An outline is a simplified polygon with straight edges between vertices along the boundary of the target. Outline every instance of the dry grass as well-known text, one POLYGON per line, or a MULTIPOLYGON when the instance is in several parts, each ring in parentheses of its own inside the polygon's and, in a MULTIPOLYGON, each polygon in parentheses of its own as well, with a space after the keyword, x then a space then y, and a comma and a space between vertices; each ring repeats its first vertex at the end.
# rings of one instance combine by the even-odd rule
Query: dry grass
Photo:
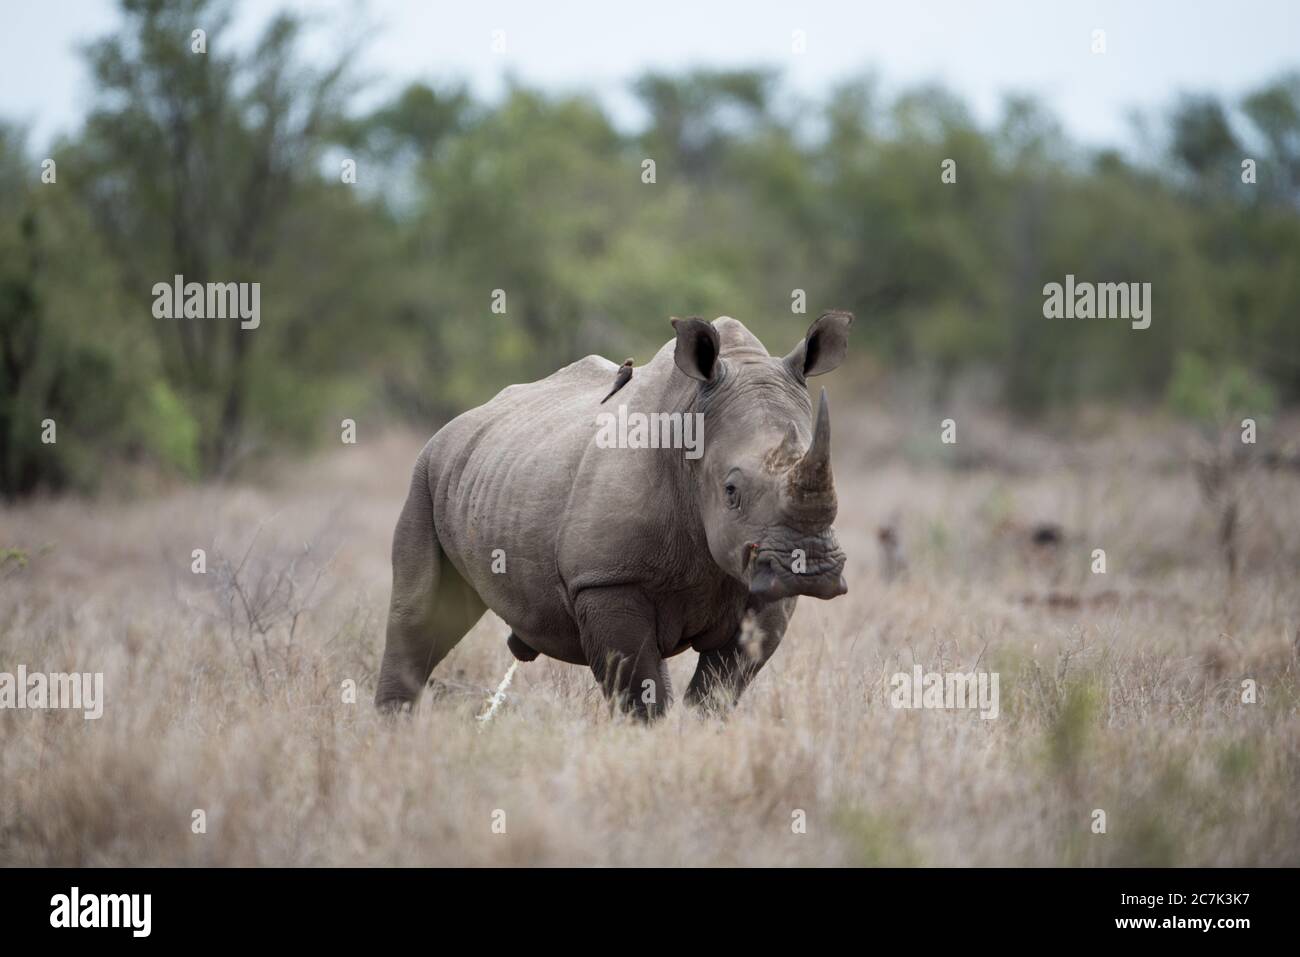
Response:
MULTIPOLYGON (((437 670, 438 684, 414 717, 389 727, 370 708, 388 595, 388 542, 420 438, 394 435, 292 468, 261 487, 200 487, 124 504, 51 501, 0 512, 0 546, 27 550, 28 566, 0 568, 0 669, 104 671, 106 710, 98 722, 71 713, 0 711, 0 863, 97 865, 642 864, 1300 864, 1300 744, 1295 640, 1300 619, 1300 480, 1277 472, 1253 477, 1243 500, 1241 568, 1233 595, 1215 545, 1215 527, 1165 425, 1126 420, 1068 443, 964 419, 957 452, 907 438, 916 422, 837 414, 837 474, 851 594, 831 603, 804 601, 778 654, 731 716, 701 716, 679 705, 651 730, 608 716, 586 670, 543 660, 521 666, 502 710, 482 732, 474 718, 510 663, 503 624, 489 615, 437 670), (887 677, 918 662, 933 671, 969 668, 976 660, 1001 674, 1001 717, 890 708, 887 677), (882 582, 876 527, 896 518, 909 570, 903 579, 882 582), (1025 532, 1040 519, 1062 524, 1064 542, 1036 549, 1025 532), (209 575, 190 574, 191 549, 208 549, 209 575), (1108 574, 1089 574, 1092 548, 1107 549, 1108 574), (1240 703, 1241 679, 1258 681, 1259 703, 1240 703), (1092 809, 1107 811, 1108 834, 1090 832, 1092 809), (207 833, 191 833, 192 810, 206 811, 207 833), (792 833, 794 810, 807 812, 807 833, 792 833), (357 703, 343 702, 344 681, 357 682, 357 703), (495 810, 505 811, 506 834, 492 832, 495 810)), ((695 656, 673 659, 674 686, 684 689, 695 656)))

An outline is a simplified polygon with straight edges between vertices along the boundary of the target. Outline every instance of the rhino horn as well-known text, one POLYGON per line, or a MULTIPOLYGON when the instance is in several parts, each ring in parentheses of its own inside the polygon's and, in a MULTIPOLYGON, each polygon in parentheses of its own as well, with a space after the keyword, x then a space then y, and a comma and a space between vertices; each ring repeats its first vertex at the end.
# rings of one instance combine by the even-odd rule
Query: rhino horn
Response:
POLYGON ((800 511, 805 513, 811 518, 821 518, 828 524, 833 520, 837 505, 830 460, 830 417, 827 393, 823 387, 813 422, 811 445, 793 468, 790 479, 790 488, 792 496, 800 511))

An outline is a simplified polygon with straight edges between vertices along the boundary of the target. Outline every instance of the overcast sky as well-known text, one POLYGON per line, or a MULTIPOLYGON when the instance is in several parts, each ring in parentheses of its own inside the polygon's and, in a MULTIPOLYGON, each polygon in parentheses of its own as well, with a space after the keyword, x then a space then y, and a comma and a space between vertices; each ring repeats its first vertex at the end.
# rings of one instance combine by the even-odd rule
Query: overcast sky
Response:
MULTIPOLYGON (((1132 109, 1159 110, 1183 90, 1211 90, 1231 98, 1286 69, 1300 69, 1300 0, 1128 0, 1116 2, 986 0, 780 3, 763 0, 644 0, 640 3, 587 0, 508 2, 409 0, 286 0, 246 0, 241 5, 240 36, 251 35, 273 10, 286 6, 320 15, 317 52, 369 25, 376 31, 359 66, 376 80, 375 96, 415 79, 465 79, 480 95, 495 96, 507 72, 550 89, 595 91, 625 124, 639 119, 624 92, 627 79, 643 70, 768 65, 780 68, 792 89, 815 97, 845 77, 873 70, 891 88, 936 79, 967 99, 982 121, 992 118, 1004 92, 1033 92, 1053 109, 1071 135, 1087 144, 1127 146, 1132 109), (1093 29, 1105 29, 1107 52, 1096 56, 1090 50, 1093 29), (493 30, 504 30, 507 50, 499 56, 490 49, 493 30), (807 35, 806 54, 791 53, 796 29, 807 35)), ((0 116, 28 125, 33 149, 44 148, 56 134, 76 129, 92 89, 76 45, 112 29, 119 21, 115 0, 0 0, 0 116)))

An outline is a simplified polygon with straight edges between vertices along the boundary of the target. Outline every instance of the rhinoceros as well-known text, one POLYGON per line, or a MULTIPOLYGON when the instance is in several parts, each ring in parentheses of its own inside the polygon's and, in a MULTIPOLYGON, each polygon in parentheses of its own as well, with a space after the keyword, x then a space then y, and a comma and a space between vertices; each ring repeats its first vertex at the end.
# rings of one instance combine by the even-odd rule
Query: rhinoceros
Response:
POLYGON ((490 401, 451 420, 419 453, 392 543, 393 587, 376 702, 381 711, 403 710, 414 703, 435 667, 489 608, 510 626, 509 649, 522 661, 542 655, 590 668, 609 701, 645 719, 661 715, 672 699, 665 659, 694 648, 699 660, 686 694, 687 703, 734 702, 779 645, 799 595, 829 599, 845 593, 844 557, 831 526, 838 510, 830 459, 830 418, 824 387, 814 416, 806 379, 836 369, 846 352, 851 313, 822 314, 788 355, 776 359, 742 323, 730 317, 673 319, 675 334, 617 395, 620 416, 656 413, 695 417, 703 432, 693 449, 672 448, 672 442, 598 441, 610 407, 599 405, 619 367, 605 358, 590 355, 537 382, 508 386, 490 401))

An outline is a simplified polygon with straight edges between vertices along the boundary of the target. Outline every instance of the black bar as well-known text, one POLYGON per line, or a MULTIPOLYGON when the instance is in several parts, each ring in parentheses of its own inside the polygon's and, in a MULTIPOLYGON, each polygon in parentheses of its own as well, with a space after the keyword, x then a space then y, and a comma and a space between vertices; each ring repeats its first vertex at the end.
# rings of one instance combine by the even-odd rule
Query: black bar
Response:
POLYGON ((692 946, 715 934, 732 945, 752 933, 757 942, 770 942, 774 933, 844 933, 864 943, 903 931, 918 943, 936 940, 1031 940, 1019 936, 1051 933, 1055 942, 1105 939, 1184 943, 1199 939, 1230 946, 1261 932, 1273 937, 1293 925, 1294 870, 735 870, 109 869, 0 869, 0 907, 6 944, 35 939, 52 942, 76 933, 81 941, 239 943, 248 941, 396 946, 468 937, 474 947, 502 948, 542 939, 613 934, 624 944, 642 934, 648 943, 669 933, 654 923, 689 918, 692 946), (84 909, 89 895, 149 894, 149 936, 136 937, 132 927, 52 927, 56 894, 70 899, 75 886, 84 909))

